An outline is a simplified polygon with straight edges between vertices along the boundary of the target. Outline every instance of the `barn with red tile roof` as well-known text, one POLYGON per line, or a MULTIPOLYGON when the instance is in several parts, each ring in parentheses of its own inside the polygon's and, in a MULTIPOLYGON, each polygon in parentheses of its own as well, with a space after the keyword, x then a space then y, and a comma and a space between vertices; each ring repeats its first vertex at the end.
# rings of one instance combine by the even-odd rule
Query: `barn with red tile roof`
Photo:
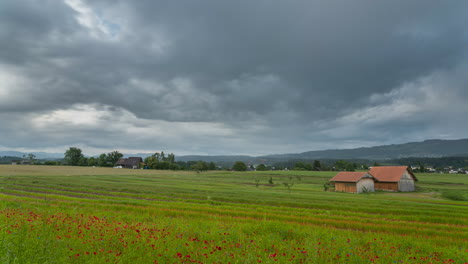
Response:
POLYGON ((354 193, 369 192, 374 192, 374 178, 369 173, 365 172, 341 172, 329 180, 335 183, 335 191, 348 192, 354 193))
POLYGON ((398 191, 407 192, 415 190, 415 181, 418 181, 414 174, 409 170, 408 166, 379 166, 370 168, 369 172, 375 179, 375 190, 398 191))

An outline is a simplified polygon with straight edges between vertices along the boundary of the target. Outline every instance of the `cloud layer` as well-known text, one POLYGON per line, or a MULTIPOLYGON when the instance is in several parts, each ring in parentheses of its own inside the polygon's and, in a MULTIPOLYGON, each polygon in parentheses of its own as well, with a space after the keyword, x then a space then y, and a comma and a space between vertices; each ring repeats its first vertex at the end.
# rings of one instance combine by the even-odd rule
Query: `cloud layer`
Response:
POLYGON ((468 106, 468 79, 465 74, 468 69, 468 16, 464 14, 468 7, 465 1, 442 2, 438 1, 337 1, 162 1, 120 1, 48 0, 44 1, 8 0, 0 4, 0 115, 2 123, 0 149, 55 149, 62 151, 72 145, 94 152, 116 149, 131 151, 154 151, 165 150, 179 154, 264 154, 376 145, 437 138, 466 138, 468 106))

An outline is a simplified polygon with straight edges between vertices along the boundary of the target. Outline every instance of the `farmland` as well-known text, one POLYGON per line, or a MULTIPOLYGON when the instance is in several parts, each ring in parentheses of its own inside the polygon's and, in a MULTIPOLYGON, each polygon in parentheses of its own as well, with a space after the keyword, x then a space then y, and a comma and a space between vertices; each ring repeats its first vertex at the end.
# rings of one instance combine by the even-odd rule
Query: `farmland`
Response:
POLYGON ((468 175, 418 174, 418 191, 413 193, 391 193, 385 192, 353 194, 324 191, 324 184, 335 172, 266 171, 262 172, 237 172, 217 171, 197 173, 193 172, 47 166, 15 166, 5 165, 0 167, 0 263, 249 263, 464 263, 468 258, 468 203, 465 198, 468 191, 468 175))

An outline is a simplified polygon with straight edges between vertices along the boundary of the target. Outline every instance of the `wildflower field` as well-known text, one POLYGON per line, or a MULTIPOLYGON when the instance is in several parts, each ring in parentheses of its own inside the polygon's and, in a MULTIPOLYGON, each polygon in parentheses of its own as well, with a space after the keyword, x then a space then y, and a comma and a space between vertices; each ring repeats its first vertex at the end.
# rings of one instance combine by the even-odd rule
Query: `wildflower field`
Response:
POLYGON ((418 191, 413 193, 396 193, 384 192, 353 194, 324 191, 324 183, 336 173, 330 172, 299 172, 295 171, 237 172, 218 171, 197 173, 193 172, 47 166, 19 166, 1 165, 0 170, 0 263, 314 263, 468 263, 468 175, 418 174, 418 191))

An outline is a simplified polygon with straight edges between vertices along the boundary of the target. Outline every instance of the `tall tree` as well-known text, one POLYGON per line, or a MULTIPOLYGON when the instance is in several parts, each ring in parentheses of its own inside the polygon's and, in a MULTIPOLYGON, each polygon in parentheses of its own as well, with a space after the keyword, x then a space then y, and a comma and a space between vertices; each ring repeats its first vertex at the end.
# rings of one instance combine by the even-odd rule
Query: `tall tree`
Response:
POLYGON ((355 171, 355 166, 351 163, 347 163, 346 166, 346 171, 351 171, 351 172, 355 171))
POLYGON ((88 166, 95 166, 97 165, 97 161, 96 158, 92 157, 91 156, 88 160, 88 166))
POLYGON ((158 152, 155 153, 151 156, 157 161, 161 161, 162 160, 161 157, 162 155, 158 152))
POLYGON ((107 155, 104 153, 100 154, 100 155, 97 161, 98 165, 98 166, 102 167, 106 166, 107 162, 107 155))
POLYGON ((304 163, 299 161, 298 163, 297 161, 293 169, 296 170, 305 170, 305 165, 304 163))
POLYGON ((319 171, 323 170, 321 168, 321 164, 319 160, 314 160, 313 165, 313 170, 315 171, 319 171))
POLYGON ((28 156, 28 158, 30 162, 30 164, 33 164, 35 160, 36 156, 32 153, 29 153, 28 156))
POLYGON ((123 154, 118 151, 113 151, 107 154, 107 163, 111 163, 109 164, 114 165, 119 159, 123 157, 123 154))
POLYGON ((157 152, 151 156, 148 157, 144 159, 144 163, 150 168, 154 169, 158 169, 161 167, 157 164, 161 162, 162 162, 160 153, 157 152))
POLYGON ((237 161, 237 163, 236 161, 232 168, 235 171, 246 171, 247 169, 247 167, 245 163, 241 161, 237 161))
POLYGON ((208 165, 208 170, 216 170, 216 164, 214 162, 210 162, 208 165))
POLYGON ((167 160, 170 164, 171 163, 175 163, 175 155, 173 153, 170 153, 169 155, 168 153, 167 160))
POLYGON ((196 170, 198 172, 204 171, 208 169, 208 164, 206 162, 202 161, 199 161, 189 167, 193 170, 196 170))
POLYGON ((88 166, 88 158, 87 158, 83 156, 83 157, 80 158, 78 165, 81 166, 88 166))
POLYGON ((71 147, 65 152, 64 157, 64 158, 68 165, 74 166, 79 165, 80 161, 84 156, 81 149, 75 147, 71 147))

